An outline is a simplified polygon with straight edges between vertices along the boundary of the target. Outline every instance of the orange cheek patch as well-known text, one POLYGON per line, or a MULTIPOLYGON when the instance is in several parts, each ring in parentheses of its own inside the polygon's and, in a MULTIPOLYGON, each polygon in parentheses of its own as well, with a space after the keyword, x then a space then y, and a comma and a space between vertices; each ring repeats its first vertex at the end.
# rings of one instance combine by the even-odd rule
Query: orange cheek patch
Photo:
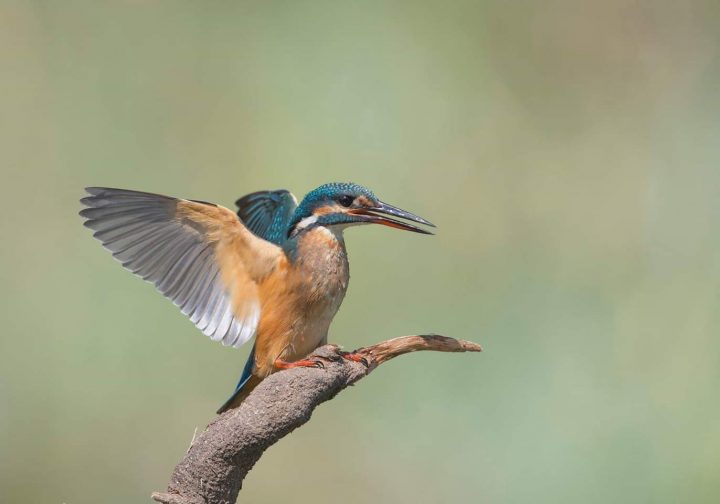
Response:
POLYGON ((321 216, 329 214, 342 212, 341 206, 333 205, 326 205, 328 206, 319 207, 313 211, 313 215, 317 216, 321 216))
POLYGON ((356 197, 356 203, 361 206, 368 207, 373 207, 374 203, 367 198, 367 197, 363 195, 356 197))

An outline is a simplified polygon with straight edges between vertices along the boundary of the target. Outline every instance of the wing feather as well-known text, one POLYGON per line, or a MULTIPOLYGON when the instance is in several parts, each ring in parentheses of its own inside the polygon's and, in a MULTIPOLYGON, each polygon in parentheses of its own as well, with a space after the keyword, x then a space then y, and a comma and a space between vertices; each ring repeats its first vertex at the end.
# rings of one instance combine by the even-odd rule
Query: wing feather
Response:
POLYGON ((99 240, 126 269, 150 282, 176 305, 208 338, 237 348, 251 338, 257 329, 260 313, 257 285, 275 266, 282 253, 278 247, 252 234, 229 209, 203 202, 178 199, 156 194, 116 189, 94 187, 86 189, 89 195, 80 201, 87 207, 79 213, 86 219, 84 224, 94 231, 93 236, 99 240))
POLYGON ((238 208, 238 216, 245 226, 256 235, 280 246, 286 239, 286 232, 293 213, 297 207, 297 200, 288 190, 276 190, 274 191, 259 191, 244 196, 236 201, 238 208))

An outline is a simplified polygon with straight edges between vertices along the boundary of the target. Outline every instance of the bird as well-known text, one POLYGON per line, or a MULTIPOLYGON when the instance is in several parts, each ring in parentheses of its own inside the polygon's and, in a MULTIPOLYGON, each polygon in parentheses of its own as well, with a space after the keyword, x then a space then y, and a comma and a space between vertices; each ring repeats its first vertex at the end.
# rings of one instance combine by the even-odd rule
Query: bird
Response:
MULTIPOLYGON (((284 189, 253 192, 236 200, 237 212, 207 201, 177 198, 148 192, 102 187, 88 187, 82 200, 84 224, 122 266, 155 286, 158 291, 168 298, 211 340, 236 348, 254 338, 254 344, 232 395, 218 410, 218 414, 237 407, 264 378, 275 372, 296 367, 324 367, 320 359, 306 357, 327 342, 329 327, 346 294, 350 275, 344 232, 347 228, 360 225, 377 224, 422 234, 434 234, 422 226, 436 227, 423 218, 382 201, 368 188, 354 183, 327 183, 309 192, 299 203, 293 194, 284 189)), ((364 362, 360 355, 350 352, 339 352, 346 359, 364 362)))

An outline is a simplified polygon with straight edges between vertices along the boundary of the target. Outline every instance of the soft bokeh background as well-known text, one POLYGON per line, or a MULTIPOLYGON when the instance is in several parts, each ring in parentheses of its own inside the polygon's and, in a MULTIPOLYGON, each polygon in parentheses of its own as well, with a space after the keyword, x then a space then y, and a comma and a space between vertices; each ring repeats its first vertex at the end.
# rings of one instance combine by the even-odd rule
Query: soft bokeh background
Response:
POLYGON ((271 449, 247 478, 240 502, 440 503, 713 502, 720 500, 720 254, 720 3, 713 1, 388 2, 14 1, 0 1, 0 172, 2 176, 0 390, 0 503, 148 503, 150 491, 162 489, 197 427, 203 428, 232 389, 246 355, 209 342, 168 301, 118 266, 81 225, 78 200, 85 185, 123 186, 227 204, 251 190, 286 187, 301 195, 323 182, 352 180, 370 186, 384 199, 427 217, 440 226, 434 238, 382 229, 351 229, 347 234, 353 277, 349 294, 333 326, 331 339, 352 348, 402 334, 434 331, 483 343, 482 355, 415 354, 393 362, 318 410, 310 423, 271 449))

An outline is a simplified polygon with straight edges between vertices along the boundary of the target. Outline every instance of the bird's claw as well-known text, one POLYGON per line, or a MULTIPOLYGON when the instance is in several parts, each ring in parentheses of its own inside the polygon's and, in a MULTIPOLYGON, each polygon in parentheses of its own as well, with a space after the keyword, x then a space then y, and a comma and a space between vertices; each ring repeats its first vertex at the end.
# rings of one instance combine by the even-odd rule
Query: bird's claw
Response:
POLYGON ((343 358, 350 361, 355 362, 361 363, 363 365, 367 368, 369 368, 369 363, 367 359, 363 356, 355 352, 340 352, 339 355, 343 358))
POLYGON ((321 357, 329 362, 339 362, 343 360, 343 358, 341 354, 333 353, 329 353, 326 355, 324 355, 321 357))

